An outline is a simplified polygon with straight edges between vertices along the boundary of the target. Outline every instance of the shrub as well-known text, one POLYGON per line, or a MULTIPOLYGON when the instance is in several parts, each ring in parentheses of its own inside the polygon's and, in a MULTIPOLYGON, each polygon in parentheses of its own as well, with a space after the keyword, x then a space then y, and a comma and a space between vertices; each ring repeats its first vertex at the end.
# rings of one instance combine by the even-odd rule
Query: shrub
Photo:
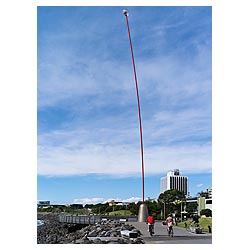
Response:
POLYGON ((204 215, 207 217, 212 217, 212 211, 209 209, 204 209, 200 211, 200 214, 201 216, 204 215))

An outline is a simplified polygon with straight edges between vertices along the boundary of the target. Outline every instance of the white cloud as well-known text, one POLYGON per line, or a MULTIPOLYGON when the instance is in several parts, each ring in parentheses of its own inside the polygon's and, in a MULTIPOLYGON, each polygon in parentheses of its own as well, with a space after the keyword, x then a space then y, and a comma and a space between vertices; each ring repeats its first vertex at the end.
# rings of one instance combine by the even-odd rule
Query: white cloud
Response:
MULTIPOLYGON (((141 170, 141 163, 139 143, 139 133, 137 124, 128 125, 124 120, 116 120, 116 124, 109 124, 109 128, 105 125, 105 118, 102 122, 98 122, 88 129, 81 125, 73 129, 67 130, 58 130, 38 135, 38 174, 55 176, 62 175, 74 175, 103 174, 112 175, 117 177, 139 175, 141 170)), ((162 112, 155 113, 146 123, 144 127, 144 142, 145 174, 158 174, 165 173, 166 169, 178 168, 186 172, 211 172, 212 165, 211 160, 211 142, 206 138, 210 136, 210 119, 201 111, 198 112, 188 111, 176 113, 162 112), (191 140, 195 138, 201 141, 191 140)))
POLYGON ((132 197, 122 200, 124 202, 132 202, 130 203, 135 202, 136 203, 142 200, 141 198, 137 197, 132 197))
MULTIPOLYGON (((74 108, 82 109, 83 106, 100 107, 110 105, 119 104, 128 105, 135 102, 134 89, 134 81, 130 62, 123 63, 119 60, 115 59, 109 60, 99 60, 86 58, 82 59, 74 58, 66 53, 57 55, 51 59, 52 63, 39 66, 38 91, 38 107, 39 109, 51 106, 74 104, 74 108), (79 98, 81 101, 76 108, 75 100, 79 98), (86 98, 94 99, 94 102, 89 102, 86 98)), ((197 101, 200 105, 206 103, 203 99, 211 97, 211 74, 209 61, 203 60, 203 66, 201 66, 199 55, 189 63, 185 63, 182 58, 157 56, 148 60, 143 59, 138 59, 137 68, 141 101, 145 100, 145 105, 147 105, 146 101, 157 101, 162 107, 183 105, 192 101, 194 106, 197 101)), ((208 57, 209 49, 205 48, 201 52, 206 59, 208 57)))
POLYGON ((103 198, 81 198, 79 199, 74 199, 74 203, 77 204, 85 204, 83 205, 87 204, 91 204, 104 203, 105 199, 103 198))
POLYGON ((204 185, 202 184, 197 184, 196 187, 198 188, 200 188, 204 185))
POLYGON ((133 202, 138 203, 136 202, 141 201, 141 198, 137 197, 131 197, 126 199, 116 198, 107 198, 109 199, 105 198, 82 198, 74 199, 74 203, 77 204, 84 204, 82 205, 91 204, 96 204, 101 203, 103 204, 110 201, 114 200, 120 202, 133 202))
POLYGON ((98 61, 94 59, 88 59, 90 58, 80 60, 75 58, 74 59, 69 56, 60 54, 53 59, 54 63, 48 65, 40 66, 39 80, 38 85, 38 108, 47 108, 45 107, 60 105, 64 102, 70 102, 75 104, 74 100, 77 98, 82 98, 81 107, 83 102, 87 102, 83 98, 90 97, 95 97, 95 106, 106 104, 110 100, 107 96, 111 97, 112 100, 117 98, 117 93, 122 91, 123 95, 119 95, 119 102, 125 102, 127 97, 127 91, 132 92, 133 85, 128 83, 133 83, 133 79, 131 74, 126 74, 131 72, 129 63, 123 64, 117 61, 107 61, 109 60, 98 61))
MULTIPOLYGON (((56 147, 48 146, 39 147, 38 174, 43 175, 57 176, 58 175, 76 175, 99 174, 106 174, 119 177, 120 176, 129 176, 138 175, 141 170, 141 164, 139 148, 132 145, 106 145, 86 144, 84 147, 72 149, 62 145, 56 147)), ((145 157, 145 174, 154 174, 165 173, 166 169, 178 168, 186 172, 204 172, 211 171, 211 145, 209 144, 197 145, 156 146, 146 147, 144 151, 145 157)))

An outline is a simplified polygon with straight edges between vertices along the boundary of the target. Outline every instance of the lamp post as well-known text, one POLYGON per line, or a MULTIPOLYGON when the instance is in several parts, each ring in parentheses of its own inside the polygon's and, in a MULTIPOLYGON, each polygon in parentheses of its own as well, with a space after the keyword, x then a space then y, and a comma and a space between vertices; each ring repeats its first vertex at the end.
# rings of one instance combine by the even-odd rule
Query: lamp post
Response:
POLYGON ((126 18, 126 23, 128 32, 128 36, 130 44, 130 48, 132 59, 132 63, 133 67, 135 84, 136 88, 136 92, 138 108, 138 114, 140 129, 140 139, 141 157, 141 161, 142 167, 141 165, 142 171, 142 203, 139 208, 138 221, 141 222, 145 222, 147 218, 148 212, 147 207, 144 203, 144 161, 143 148, 142 129, 142 123, 140 107, 139 93, 138 86, 136 71, 134 56, 132 44, 132 40, 131 38, 129 25, 128 18, 128 12, 127 10, 123 10, 123 13, 126 18))
POLYGON ((182 215, 183 213, 182 209, 183 211, 183 206, 182 205, 184 201, 182 200, 175 200, 173 203, 176 205, 180 204, 180 209, 181 221, 183 221, 182 215))
POLYGON ((164 214, 164 220, 166 217, 166 207, 165 200, 163 201, 164 203, 164 211, 163 216, 164 214))

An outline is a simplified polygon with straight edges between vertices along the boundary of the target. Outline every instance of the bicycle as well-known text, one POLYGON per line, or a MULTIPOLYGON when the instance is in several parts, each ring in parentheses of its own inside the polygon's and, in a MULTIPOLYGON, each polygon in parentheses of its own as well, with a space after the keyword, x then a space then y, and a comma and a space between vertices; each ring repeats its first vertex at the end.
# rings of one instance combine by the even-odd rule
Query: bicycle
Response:
POLYGON ((169 238, 171 236, 172 238, 174 234, 173 230, 173 226, 171 225, 170 227, 169 225, 167 229, 168 233, 169 238))
POLYGON ((148 224, 148 230, 150 234, 150 236, 153 236, 154 232, 154 224, 148 224))

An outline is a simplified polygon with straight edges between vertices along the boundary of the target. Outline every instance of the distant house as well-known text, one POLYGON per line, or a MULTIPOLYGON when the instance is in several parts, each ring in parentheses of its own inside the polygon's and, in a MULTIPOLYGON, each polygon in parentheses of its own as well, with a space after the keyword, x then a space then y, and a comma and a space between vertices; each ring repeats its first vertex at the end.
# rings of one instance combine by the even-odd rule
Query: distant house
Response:
POLYGON ((50 201, 41 200, 43 201, 38 201, 37 203, 37 207, 40 208, 45 208, 50 206, 50 201))
POLYGON ((211 188, 207 188, 205 192, 201 192, 200 195, 197 200, 198 204, 198 215, 200 215, 200 211, 204 209, 208 209, 212 210, 212 190, 211 188))
POLYGON ((112 200, 108 202, 109 206, 125 206, 129 205, 129 202, 125 202, 112 200))

